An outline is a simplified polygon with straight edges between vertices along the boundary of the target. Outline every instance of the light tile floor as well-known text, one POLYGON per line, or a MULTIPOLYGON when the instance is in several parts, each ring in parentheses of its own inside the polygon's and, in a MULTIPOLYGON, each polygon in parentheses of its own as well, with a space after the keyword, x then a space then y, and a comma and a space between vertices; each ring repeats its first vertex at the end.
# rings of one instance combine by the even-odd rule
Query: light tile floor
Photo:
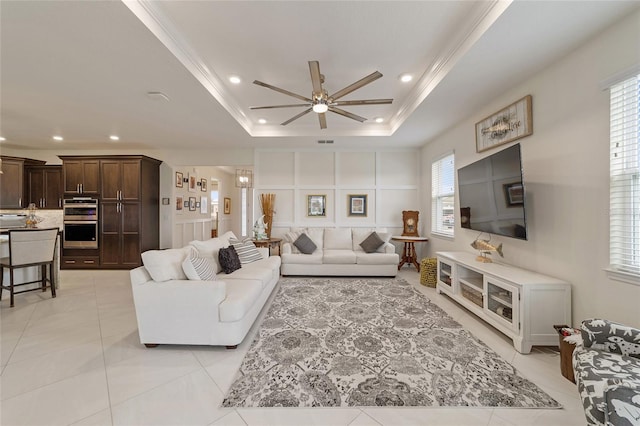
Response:
POLYGON ((15 308, 9 308, 6 294, 0 305, 0 369, 0 424, 5 426, 26 425, 334 425, 364 426, 375 425, 585 425, 585 420, 575 385, 560 375, 559 354, 548 348, 536 348, 527 356, 516 352, 508 339, 444 296, 436 294, 435 290, 421 286, 415 269, 403 268, 399 276, 406 279, 468 329, 564 406, 560 409, 393 408, 238 409, 220 408, 221 403, 257 330, 259 320, 236 351, 218 347, 163 346, 148 350, 139 343, 128 271, 61 271, 62 284, 56 299, 50 299, 50 293, 33 292, 17 296, 15 308))

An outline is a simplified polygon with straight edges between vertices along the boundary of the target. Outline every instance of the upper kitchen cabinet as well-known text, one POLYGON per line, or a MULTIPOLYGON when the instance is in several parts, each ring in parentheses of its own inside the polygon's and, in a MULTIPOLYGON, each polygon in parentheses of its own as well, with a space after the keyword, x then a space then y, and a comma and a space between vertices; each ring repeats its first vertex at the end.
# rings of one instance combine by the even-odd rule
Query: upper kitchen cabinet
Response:
POLYGON ((105 159, 100 161, 102 178, 101 181, 101 197, 103 201, 139 201, 141 192, 141 181, 140 177, 141 173, 141 159, 105 159))
POLYGON ((25 166, 36 165, 44 165, 45 162, 31 159, 15 157, 1 156, 2 161, 0 179, 0 208, 11 209, 21 209, 26 207, 24 198, 25 188, 25 166))
POLYGON ((68 156, 59 156, 63 161, 63 170, 64 192, 68 194, 79 194, 94 195, 99 194, 100 182, 100 161, 94 156, 90 157, 68 156))
POLYGON ((63 192, 62 177, 62 166, 54 166, 27 166, 25 174, 26 178, 25 196, 26 204, 34 203, 39 209, 62 209, 63 192))

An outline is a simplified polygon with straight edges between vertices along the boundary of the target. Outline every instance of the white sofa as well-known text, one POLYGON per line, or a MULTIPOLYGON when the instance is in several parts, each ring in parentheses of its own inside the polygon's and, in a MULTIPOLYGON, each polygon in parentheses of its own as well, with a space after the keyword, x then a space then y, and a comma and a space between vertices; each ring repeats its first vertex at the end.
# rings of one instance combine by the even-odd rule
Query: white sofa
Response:
POLYGON ((130 271, 140 342, 151 348, 160 344, 220 345, 232 348, 241 343, 268 299, 280 277, 280 256, 269 256, 268 249, 258 248, 263 259, 246 264, 230 274, 218 272, 214 281, 188 280, 182 268, 183 262, 191 250, 196 249, 200 257, 211 257, 218 269, 217 255, 220 248, 229 246, 229 239, 234 234, 228 233, 221 237, 203 241, 193 241, 183 248, 145 252, 142 256, 144 265, 130 271))
POLYGON ((383 276, 396 277, 398 270, 399 257, 395 250, 395 246, 389 242, 391 235, 383 230, 375 230, 385 243, 373 253, 366 253, 360 245, 374 230, 370 229, 354 228, 307 228, 305 229, 294 229, 284 235, 282 250, 282 275, 341 276, 383 276), (304 232, 316 245, 315 251, 310 254, 301 253, 294 244, 296 240, 304 232))

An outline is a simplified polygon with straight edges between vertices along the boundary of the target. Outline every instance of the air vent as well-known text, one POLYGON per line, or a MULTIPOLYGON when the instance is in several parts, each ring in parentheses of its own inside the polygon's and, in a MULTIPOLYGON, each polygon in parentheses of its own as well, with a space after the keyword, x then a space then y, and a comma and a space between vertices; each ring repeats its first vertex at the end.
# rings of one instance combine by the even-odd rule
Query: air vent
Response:
POLYGON ((318 140, 317 143, 320 144, 332 144, 335 142, 332 140, 318 140))

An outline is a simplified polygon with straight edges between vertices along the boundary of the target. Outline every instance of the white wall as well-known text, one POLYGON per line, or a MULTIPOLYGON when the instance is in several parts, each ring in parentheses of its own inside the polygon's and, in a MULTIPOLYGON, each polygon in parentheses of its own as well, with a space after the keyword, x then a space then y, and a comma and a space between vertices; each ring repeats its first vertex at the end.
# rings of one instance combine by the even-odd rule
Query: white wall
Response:
MULTIPOLYGON (((608 279, 603 269, 608 266, 609 140, 609 93, 599 86, 603 80, 640 62, 640 11, 618 23, 553 65, 522 84, 488 101, 485 108, 425 146, 422 151, 422 168, 424 172, 425 194, 430 192, 430 166, 433 159, 454 148, 456 169, 498 150, 487 151, 481 155, 475 152, 474 126, 476 122, 529 93, 533 96, 533 135, 521 140, 529 241, 496 237, 492 240, 504 243, 504 262, 568 280, 572 285, 573 325, 588 317, 602 317, 640 327, 640 287, 608 279)), ((432 236, 429 246, 431 253, 446 250, 472 251, 469 245, 479 233, 456 226, 454 242, 432 236)), ((425 196, 421 211, 428 211, 429 201, 425 196)), ((455 220, 459 224, 459 210, 455 220)))
POLYGON ((255 157, 255 218, 260 216, 259 194, 264 193, 276 193, 273 236, 281 236, 292 227, 352 227, 385 228, 394 233, 402 232, 402 210, 418 210, 420 206, 419 176, 420 172, 419 156, 417 150, 392 150, 372 152, 362 151, 317 150, 257 150, 255 157), (307 217, 307 195, 326 195, 326 217, 307 217), (348 198, 350 194, 367 195, 367 217, 348 216, 348 198))

